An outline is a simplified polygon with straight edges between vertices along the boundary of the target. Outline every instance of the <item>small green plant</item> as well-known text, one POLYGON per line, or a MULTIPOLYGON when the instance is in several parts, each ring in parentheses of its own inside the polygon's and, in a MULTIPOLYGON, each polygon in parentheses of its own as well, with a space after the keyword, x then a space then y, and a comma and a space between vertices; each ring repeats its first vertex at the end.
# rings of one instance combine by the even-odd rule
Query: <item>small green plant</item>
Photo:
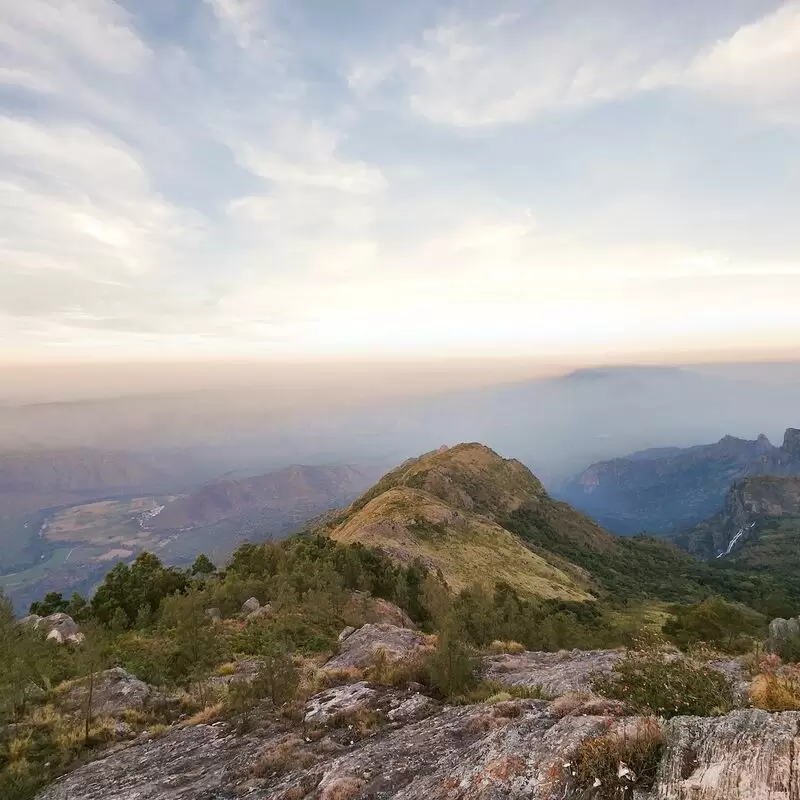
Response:
POLYGON ((668 718, 679 715, 713 716, 727 713, 733 706, 733 690, 730 680, 723 674, 705 665, 697 664, 683 658, 666 659, 663 655, 655 653, 640 655, 629 655, 617 663, 610 674, 594 674, 590 680, 593 691, 605 697, 621 700, 635 710, 668 718))
POLYGON ((468 703, 484 703, 492 704, 509 700, 524 699, 547 699, 540 686, 510 685, 503 684, 498 681, 483 680, 465 694, 464 700, 468 703))

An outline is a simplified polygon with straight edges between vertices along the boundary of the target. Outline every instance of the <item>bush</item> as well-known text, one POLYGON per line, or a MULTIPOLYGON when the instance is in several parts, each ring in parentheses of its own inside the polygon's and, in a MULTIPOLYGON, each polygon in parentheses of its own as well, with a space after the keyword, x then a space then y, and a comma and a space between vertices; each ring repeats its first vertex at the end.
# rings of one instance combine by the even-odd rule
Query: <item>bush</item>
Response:
POLYGON ((730 680, 724 675, 704 665, 697 665, 682 657, 667 661, 662 654, 654 653, 641 656, 630 655, 617 663, 610 674, 595 674, 590 681, 593 690, 603 696, 623 701, 637 711, 668 717, 682 715, 713 716, 727 713, 733 706, 733 690, 730 680))
POLYGON ((663 626, 663 632, 683 649, 700 642, 707 643, 730 652, 744 652, 750 648, 754 639, 763 635, 766 629, 766 621, 763 615, 739 603, 728 602, 723 597, 710 597, 698 603, 673 607, 672 616, 663 626))
POLYGON ((472 688, 477 682, 476 674, 478 663, 471 648, 464 642, 462 633, 455 621, 451 619, 446 622, 439 636, 437 648, 425 658, 426 683, 440 698, 451 699, 462 696, 472 688))
POLYGON ((581 742, 573 762, 566 764, 565 795, 582 800, 626 800, 634 796, 634 791, 651 789, 654 784, 662 749, 662 736, 658 723, 650 718, 632 730, 625 729, 581 742))

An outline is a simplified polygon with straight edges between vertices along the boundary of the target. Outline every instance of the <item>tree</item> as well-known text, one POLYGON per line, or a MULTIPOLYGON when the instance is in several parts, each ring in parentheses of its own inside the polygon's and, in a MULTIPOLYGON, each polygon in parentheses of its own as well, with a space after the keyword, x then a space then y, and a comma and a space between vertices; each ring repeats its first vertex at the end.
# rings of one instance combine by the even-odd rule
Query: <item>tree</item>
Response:
MULTIPOLYGON (((106 626, 110 625, 118 609, 125 613, 128 626, 132 625, 137 618, 143 606, 148 606, 153 613, 158 611, 163 600, 174 593, 185 591, 188 582, 185 574, 174 568, 165 568, 156 556, 147 552, 142 552, 130 566, 121 562, 115 565, 98 588, 91 602, 92 611, 96 618, 106 626)), ((121 619, 117 613, 116 620, 121 619)))
POLYGON ((91 609, 88 601, 81 594, 74 592, 71 597, 65 612, 68 614, 77 622, 85 621, 91 616, 91 609))
POLYGON ((196 558, 191 568, 191 574, 195 576, 209 576, 217 571, 215 566, 210 559, 205 553, 200 553, 196 558))
POLYGON ((173 647, 170 659, 170 666, 173 678, 190 684, 195 683, 202 692, 202 679, 210 668, 217 662, 220 652, 220 643, 210 619, 205 612, 205 597, 198 589, 190 589, 184 594, 173 594, 164 601, 162 613, 163 624, 168 628, 173 647))
POLYGON ((293 662, 291 651, 285 644, 273 643, 261 653, 263 665, 259 673, 259 681, 275 707, 280 706, 292 699, 295 695, 299 682, 299 673, 293 662))
POLYGON ((68 613, 69 601, 65 600, 60 592, 51 591, 46 594, 42 600, 31 603, 29 613, 45 617, 58 612, 68 613))
POLYGON ((78 661, 79 670, 83 677, 86 685, 86 694, 83 711, 84 733, 84 744, 88 747, 90 740, 91 723, 93 718, 93 710, 94 692, 97 673, 104 668, 104 650, 103 633, 98 625, 90 623, 83 626, 84 638, 76 652, 78 661))
POLYGON ((55 644, 45 641, 41 632, 28 625, 21 625, 16 621, 11 602, 0 588, 0 715, 19 721, 24 715, 31 692, 44 689, 58 672, 58 667, 55 644))
POLYGON ((426 666, 431 687, 443 698, 449 698, 460 695, 474 685, 476 678, 477 661, 471 649, 465 641, 463 630, 456 616, 452 613, 447 616, 439 634, 438 648, 427 657, 426 666))

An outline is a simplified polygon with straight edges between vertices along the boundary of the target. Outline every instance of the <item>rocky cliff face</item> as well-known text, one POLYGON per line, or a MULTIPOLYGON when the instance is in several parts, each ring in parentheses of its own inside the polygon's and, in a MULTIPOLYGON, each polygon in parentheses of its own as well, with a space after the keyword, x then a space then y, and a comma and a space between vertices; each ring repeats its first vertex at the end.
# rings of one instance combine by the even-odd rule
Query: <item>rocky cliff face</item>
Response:
POLYGON ((633 454, 627 457, 596 463, 564 486, 559 495, 576 507, 592 516, 614 532, 630 535, 645 530, 651 533, 669 532, 698 523, 718 512, 731 485, 744 477, 761 475, 800 476, 800 429, 787 429, 782 447, 774 447, 763 434, 753 441, 728 436, 716 443, 679 450, 660 449, 633 454))
POLYGON ((786 518, 800 518, 800 477, 756 476, 742 479, 734 483, 725 497, 722 511, 694 527, 681 533, 675 540, 684 548, 703 558, 730 557, 741 558, 745 547, 752 549, 757 539, 770 538, 770 528, 764 525, 765 521, 786 518))
POLYGON ((800 459, 800 429, 790 428, 786 430, 782 447, 783 452, 790 458, 795 459, 800 459))

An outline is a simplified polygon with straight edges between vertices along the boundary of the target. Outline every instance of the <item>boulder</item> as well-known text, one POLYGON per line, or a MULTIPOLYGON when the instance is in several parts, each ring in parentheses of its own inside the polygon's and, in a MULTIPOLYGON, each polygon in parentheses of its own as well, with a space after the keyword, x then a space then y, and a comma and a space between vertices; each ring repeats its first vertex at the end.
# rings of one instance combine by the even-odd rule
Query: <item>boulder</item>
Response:
MULTIPOLYGON (((118 716, 129 710, 140 710, 157 697, 155 690, 150 686, 122 668, 118 667, 95 674, 92 692, 92 714, 96 716, 118 716)), ((66 692, 59 698, 59 704, 66 712, 78 712, 84 709, 88 698, 89 684, 88 679, 83 679, 70 685, 66 692)))
POLYGON ((248 615, 253 612, 258 610, 260 607, 260 603, 257 598, 253 597, 249 597, 243 604, 241 608, 241 613, 248 615))
POLYGON ((389 624, 401 627, 413 627, 413 622, 405 611, 395 604, 385 599, 373 597, 366 592, 354 591, 345 610, 345 618, 356 618, 362 622, 368 623, 389 624))
POLYGON ((368 686, 366 682, 361 681, 356 683, 333 688, 312 697, 306 704, 306 712, 304 718, 306 722, 323 723, 329 722, 336 715, 351 713, 366 707, 376 696, 377 692, 368 686))
POLYGON ((372 664, 377 650, 383 650, 389 660, 399 660, 412 657, 426 645, 426 636, 416 631, 388 624, 366 624, 351 634, 341 642, 339 654, 330 659, 323 667, 324 670, 339 670, 362 669, 372 664))
POLYGON ((29 615, 19 620, 17 624, 31 627, 35 630, 43 632, 46 638, 59 644, 67 642, 76 643, 83 641, 83 635, 79 632, 78 627, 70 615, 62 612, 58 612, 43 618, 35 614, 29 615))
POLYGON ((800 617, 796 617, 788 619, 778 618, 772 620, 769 625, 769 632, 766 644, 766 649, 772 653, 779 653, 783 649, 783 645, 800 636, 800 617))
POLYGON ((544 695, 554 697, 573 692, 578 693, 590 691, 589 678, 592 673, 608 673, 623 656, 622 651, 587 651, 573 650, 554 653, 525 651, 521 653, 490 656, 484 660, 485 678, 510 686, 540 687, 544 695))
POLYGON ((800 797, 800 739, 798 732, 800 712, 771 713, 755 709, 734 711, 725 716, 716 718, 676 717, 664 725, 665 746, 653 796, 656 800, 791 800, 800 797))
POLYGON ((262 618, 267 618, 272 617, 274 613, 271 605, 268 603, 259 607, 247 614, 246 619, 248 622, 262 618))
POLYGON ((424 694, 416 693, 403 701, 395 708, 388 711, 387 715, 390 720, 394 722, 404 722, 421 719, 430 714, 435 706, 434 700, 424 694))

